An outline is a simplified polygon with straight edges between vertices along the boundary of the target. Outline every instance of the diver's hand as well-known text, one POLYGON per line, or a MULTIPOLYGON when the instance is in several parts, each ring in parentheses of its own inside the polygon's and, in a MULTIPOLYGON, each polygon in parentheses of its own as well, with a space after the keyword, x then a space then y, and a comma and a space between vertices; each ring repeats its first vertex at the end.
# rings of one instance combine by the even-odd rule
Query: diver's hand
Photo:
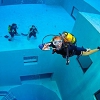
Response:
POLYGON ((52 43, 48 43, 43 45, 45 46, 41 49, 44 50, 50 50, 50 44, 52 43))

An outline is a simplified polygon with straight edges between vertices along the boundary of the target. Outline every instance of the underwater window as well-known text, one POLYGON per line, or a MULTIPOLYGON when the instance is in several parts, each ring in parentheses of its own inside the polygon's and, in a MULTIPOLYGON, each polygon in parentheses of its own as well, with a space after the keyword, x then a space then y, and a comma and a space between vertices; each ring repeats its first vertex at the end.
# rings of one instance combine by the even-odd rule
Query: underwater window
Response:
POLYGON ((98 90, 95 94, 94 92, 95 100, 100 100, 100 90, 98 90))
POLYGON ((86 72, 93 62, 92 61, 89 56, 79 56, 76 58, 84 73, 86 72))
POLYGON ((24 65, 32 65, 37 63, 38 61, 38 56, 25 56, 27 57, 23 57, 24 63, 24 65))
POLYGON ((79 11, 76 7, 73 6, 72 10, 71 15, 72 16, 75 21, 77 16, 77 15, 79 11))
POLYGON ((42 74, 38 74, 34 75, 20 76, 21 81, 32 80, 43 79, 47 78, 51 78, 53 74, 54 73, 46 73, 42 74))

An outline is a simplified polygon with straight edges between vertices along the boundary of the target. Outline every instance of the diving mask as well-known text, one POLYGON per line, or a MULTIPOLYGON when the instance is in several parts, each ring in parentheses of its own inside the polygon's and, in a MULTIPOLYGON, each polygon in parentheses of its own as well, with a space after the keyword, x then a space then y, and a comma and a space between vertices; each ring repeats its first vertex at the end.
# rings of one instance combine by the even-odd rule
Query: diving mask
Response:
POLYGON ((53 45, 58 45, 62 43, 62 40, 54 40, 53 43, 53 45))

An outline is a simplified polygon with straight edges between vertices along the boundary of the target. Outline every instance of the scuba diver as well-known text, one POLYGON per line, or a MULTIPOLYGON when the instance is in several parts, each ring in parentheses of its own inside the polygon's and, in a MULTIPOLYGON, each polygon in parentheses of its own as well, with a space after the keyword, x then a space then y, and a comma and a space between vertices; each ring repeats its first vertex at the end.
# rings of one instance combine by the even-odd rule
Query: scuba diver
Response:
POLYGON ((17 24, 13 23, 13 24, 8 26, 8 33, 9 33, 11 37, 9 39, 9 35, 8 37, 7 35, 3 37, 8 38, 9 41, 12 41, 15 35, 18 36, 19 34, 17 32, 17 28, 18 30, 17 24))
POLYGON ((33 35, 36 39, 37 38, 36 35, 37 32, 38 34, 38 31, 34 25, 33 24, 29 30, 28 34, 25 34, 21 33, 22 35, 27 36, 27 40, 29 40, 33 35))
POLYGON ((87 49, 82 47, 78 47, 73 43, 72 45, 72 42, 64 42, 63 36, 61 35, 59 36, 54 36, 51 42, 50 42, 43 44, 39 45, 39 48, 42 50, 48 50, 52 49, 53 50, 52 54, 56 53, 62 55, 63 58, 66 58, 66 64, 68 65, 70 61, 69 58, 70 57, 75 56, 73 55, 82 56, 86 56, 96 52, 100 50, 100 47, 95 48, 97 49, 90 50, 92 49, 87 49))
POLYGON ((17 28, 18 30, 17 24, 13 23, 13 24, 8 26, 8 31, 11 36, 12 37, 7 40, 12 41, 15 35, 18 36, 19 34, 17 32, 17 28))

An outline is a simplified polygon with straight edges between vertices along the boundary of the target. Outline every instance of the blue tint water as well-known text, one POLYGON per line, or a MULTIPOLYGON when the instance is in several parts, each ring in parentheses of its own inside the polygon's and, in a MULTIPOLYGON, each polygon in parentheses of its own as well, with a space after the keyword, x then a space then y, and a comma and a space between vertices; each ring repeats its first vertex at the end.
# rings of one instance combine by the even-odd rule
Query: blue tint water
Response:
MULTIPOLYGON (((4 66, 0 65, 0 84, 4 85, 3 84, 3 82, 7 82, 6 85, 15 85, 18 83, 16 82, 21 83, 22 82, 14 81, 13 76, 17 71, 16 78, 18 77, 18 80, 20 80, 19 77, 22 74, 30 74, 34 73, 35 68, 33 68, 29 65, 27 69, 26 66, 22 67, 18 67, 22 65, 15 65, 19 68, 14 68, 16 66, 12 66, 10 61, 14 61, 10 59, 9 59, 5 61, 6 53, 5 55, 4 51, 18 50, 31 49, 35 49, 35 52, 38 51, 38 45, 41 44, 43 37, 49 34, 58 34, 59 32, 66 31, 71 32, 73 28, 74 24, 74 20, 70 17, 70 15, 66 13, 65 9, 64 9, 60 6, 41 5, 37 4, 38 5, 33 5, 29 4, 31 5, 21 5, 1 6, 0 9, 0 13, 1 11, 0 20, 0 51, 3 51, 3 55, 0 56, 1 57, 0 62, 4 58, 3 62, 8 64, 6 68, 4 66), (22 36, 15 37, 13 42, 9 42, 6 38, 5 40, 4 35, 9 35, 7 29, 9 24, 13 24, 11 23, 17 23, 18 27, 18 33, 28 33, 30 26, 34 24, 37 28, 39 32, 39 34, 37 34, 37 39, 31 38, 30 41, 27 41, 26 37, 22 36), (11 66, 10 68, 9 69, 9 65, 11 66)), ((65 61, 61 60, 63 59, 58 59, 59 63, 55 64, 54 60, 52 66, 57 70, 55 71, 51 71, 56 73, 55 78, 56 76, 57 85, 59 86, 61 94, 64 99, 65 100, 65 98, 70 96, 71 97, 72 90, 74 91, 74 95, 76 98, 75 100, 80 100, 80 99, 82 95, 85 99, 85 96, 87 96, 89 90, 90 95, 94 93, 94 89, 96 92, 97 88, 95 86, 96 84, 99 89, 99 82, 97 81, 99 78, 99 62, 98 57, 99 53, 96 54, 91 56, 92 60, 94 61, 93 66, 95 67, 91 67, 91 70, 86 73, 82 84, 79 84, 83 76, 81 69, 73 56, 73 58, 71 58, 71 62, 69 66, 64 65, 65 61), (86 93, 84 89, 84 88, 87 89, 87 85, 83 84, 87 83, 88 80, 88 86, 90 86, 90 91, 89 89, 86 93), (80 96, 78 97, 75 96, 80 93, 78 92, 82 92, 80 96), (77 83, 78 85, 79 91, 77 88, 77 83), (60 64, 59 68, 57 64, 60 64), (81 91, 81 87, 83 88, 81 91), (95 81, 91 80, 94 79, 95 81), (96 72, 93 71, 95 70, 96 72)), ((81 23, 81 18, 78 24, 80 27, 78 32, 75 27, 76 33, 74 30, 73 32, 77 38, 78 40, 78 44, 81 46, 93 47, 93 48, 99 45, 100 41, 99 40, 99 34, 94 36, 94 32, 97 34, 97 32, 96 32, 90 28, 90 32, 92 30, 92 35, 87 34, 90 37, 85 37, 87 36, 85 33, 83 38, 83 34, 85 30, 81 34, 80 29, 84 27, 82 27, 83 23, 81 23), (95 43, 91 38, 95 37, 95 43), (88 41, 88 38, 90 38, 90 41, 88 41), (98 38, 98 43, 97 41, 98 38)), ((39 51, 39 56, 41 53, 42 57, 39 59, 43 59, 38 63, 43 62, 43 65, 45 65, 45 60, 46 62, 46 66, 48 61, 47 60, 51 61, 52 57, 53 56, 47 57, 45 53, 43 56, 41 51, 39 51), (44 55, 48 58, 44 59, 44 55)), ((46 71, 48 66, 43 67, 44 66, 38 65, 42 67, 37 72, 45 70, 46 73, 46 71)), ((52 36, 45 38, 44 42, 47 42, 51 40, 52 36)), ((16 60, 20 59, 20 61, 18 62, 20 62, 24 61, 16 55, 16 60)), ((49 95, 46 95, 46 90, 43 95, 44 95, 43 98, 47 97, 49 95)), ((84 14, 82 15, 84 16, 90 17, 89 13, 88 15, 84 14)), ((16 90, 17 94, 20 96, 19 92, 16 90)), ((37 86, 32 90, 37 89, 38 86, 37 86)), ((30 51, 26 53, 30 55, 30 51)), ((20 90, 20 93, 24 91, 24 88, 21 92, 20 90)), ((25 88, 26 90, 30 88, 28 87, 29 88, 25 88)), ((95 16, 90 15, 93 17, 95 16)), ((38 100, 37 98, 34 99, 38 100)), ((48 100, 50 99, 45 98, 48 100)))

